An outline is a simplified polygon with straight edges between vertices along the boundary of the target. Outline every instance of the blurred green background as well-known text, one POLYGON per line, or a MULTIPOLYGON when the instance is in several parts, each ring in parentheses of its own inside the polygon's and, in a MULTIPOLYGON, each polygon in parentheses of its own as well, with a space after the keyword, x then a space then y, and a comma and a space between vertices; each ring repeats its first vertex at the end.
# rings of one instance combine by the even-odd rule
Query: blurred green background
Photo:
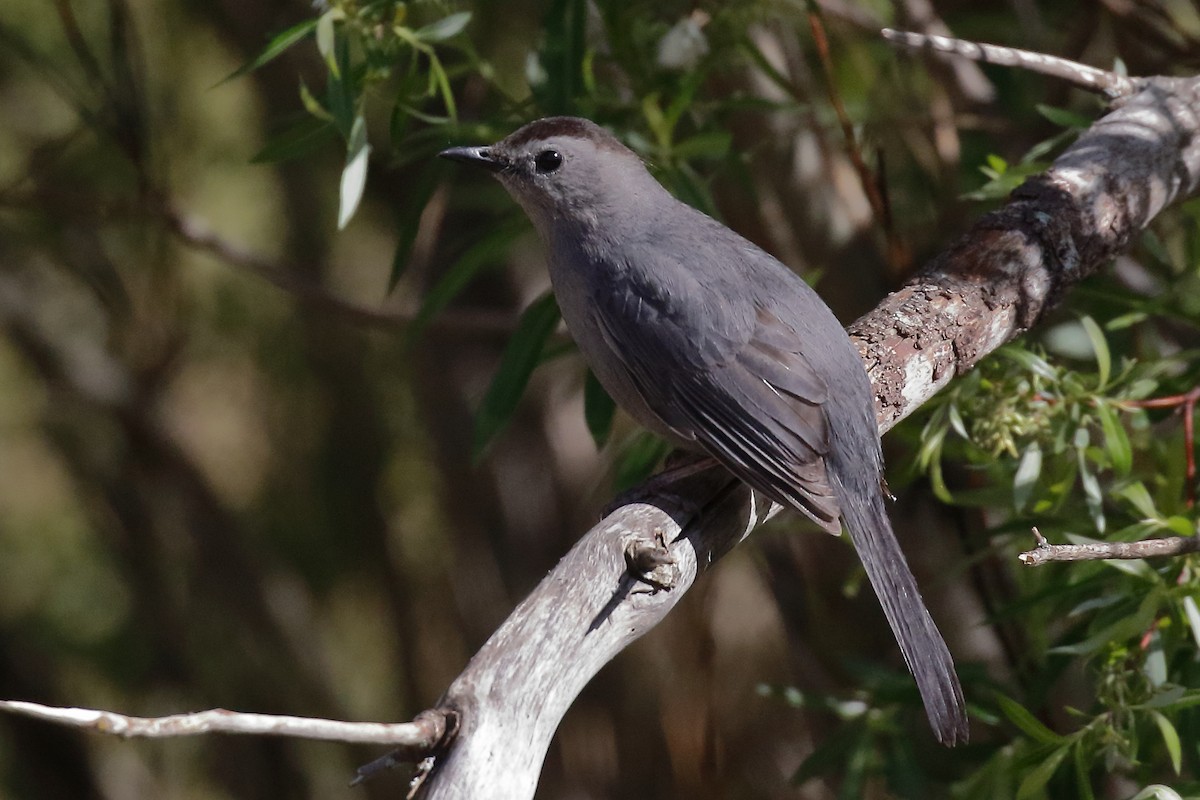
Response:
MULTIPOLYGON (((397 2, 5 0, 0 26, 0 697, 152 715, 213 708, 398 722, 433 704, 471 655, 613 497, 662 453, 597 394, 565 333, 521 312, 549 289, 542 253, 529 225, 495 182, 432 158, 450 144, 490 142, 538 115, 575 112, 606 124, 643 155, 667 185, 809 276, 845 322, 872 306, 1101 111, 1097 102, 1037 76, 897 53, 878 38, 883 24, 1011 44, 1141 74, 1194 73, 1200 60, 1196 5, 1185 2, 816 2, 832 69, 824 68, 803 2, 397 2), (835 92, 888 208, 872 210, 829 97, 835 92)), ((1198 731, 1196 563, 1185 559, 1132 574, 1097 565, 1018 573, 1012 554, 1030 546, 1028 528, 1096 535, 1123 525, 1128 536, 1191 530, 1179 418, 1134 409, 1130 402, 1195 386, 1197 225, 1190 205, 1076 299, 1045 341, 993 366, 888 438, 897 527, 934 614, 961 666, 976 725, 973 745, 950 752, 934 744, 887 627, 847 545, 781 518, 725 559, 661 626, 606 667, 568 713, 548 756, 539 795, 546 798, 1129 797, 1154 782, 1195 793, 1198 731), (1023 402, 1041 392, 1065 399, 1050 410, 1023 402), (1106 347, 1114 380, 1095 378, 1106 347), (1099 343, 1078 315, 1104 323, 1099 343)), ((0 716, 0 796, 18 798, 298 798, 403 795, 403 770, 351 791, 346 780, 382 749, 238 737, 123 742, 0 716)))

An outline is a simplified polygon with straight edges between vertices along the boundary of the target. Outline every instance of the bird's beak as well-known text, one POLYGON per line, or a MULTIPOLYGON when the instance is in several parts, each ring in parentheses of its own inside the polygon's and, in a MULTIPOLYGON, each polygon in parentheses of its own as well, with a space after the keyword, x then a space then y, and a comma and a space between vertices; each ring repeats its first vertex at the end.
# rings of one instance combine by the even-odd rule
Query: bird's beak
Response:
POLYGON ((467 147, 451 148, 440 152, 439 156, 450 160, 479 166, 493 172, 502 171, 507 165, 506 161, 492 153, 491 149, 487 147, 467 147))

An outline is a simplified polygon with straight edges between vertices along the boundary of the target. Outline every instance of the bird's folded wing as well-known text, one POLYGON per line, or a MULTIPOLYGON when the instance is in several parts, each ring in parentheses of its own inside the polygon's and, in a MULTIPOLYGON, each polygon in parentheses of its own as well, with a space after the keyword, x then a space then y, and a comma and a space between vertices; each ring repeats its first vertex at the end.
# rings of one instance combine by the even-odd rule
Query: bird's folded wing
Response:
MULTIPOLYGON (((656 358, 654 352, 668 333, 660 329, 654 336, 642 336, 633 326, 614 331, 617 320, 601 318, 600 327, 614 348, 619 346, 631 378, 647 405, 684 438, 695 440, 739 478, 777 502, 800 511, 831 533, 841 533, 840 509, 823 460, 829 449, 829 428, 823 405, 829 400, 828 387, 799 349, 800 344, 770 312, 759 310, 753 332, 747 341, 727 347, 720 358, 712 358, 713 348, 693 343, 692 353, 709 353, 705 359, 656 358)), ((659 320, 663 326, 671 327, 671 320, 659 320)))

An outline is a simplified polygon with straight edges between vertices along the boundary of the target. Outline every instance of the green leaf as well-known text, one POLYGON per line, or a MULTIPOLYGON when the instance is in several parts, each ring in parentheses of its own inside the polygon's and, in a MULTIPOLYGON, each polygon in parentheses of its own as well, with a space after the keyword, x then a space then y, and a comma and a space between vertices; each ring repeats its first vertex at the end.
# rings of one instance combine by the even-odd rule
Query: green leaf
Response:
POLYGON ((539 360, 547 341, 562 317, 552 292, 547 292, 531 304, 522 314, 516 330, 508 341, 497 372, 475 417, 473 444, 473 457, 478 461, 494 438, 509 422, 539 360))
POLYGON ((1086 456, 1086 444, 1087 436, 1079 436, 1081 432, 1086 434, 1086 429, 1081 427, 1076 431, 1076 450, 1079 476, 1084 490, 1086 506, 1097 531, 1104 533, 1106 522, 1103 507, 1103 496, 1097 476, 1090 470, 1086 456), (1080 444, 1081 438, 1084 443, 1080 444))
POLYGON ((318 19, 309 19, 294 26, 276 35, 262 52, 252 60, 235 70, 219 82, 218 86, 258 69, 276 58, 292 46, 310 35, 318 23, 318 19))
POLYGON ((367 139, 365 118, 360 114, 355 118, 347 146, 347 158, 340 182, 340 201, 338 219, 338 230, 344 229, 356 211, 365 188, 370 149, 367 139))
POLYGON ((589 368, 585 379, 584 390, 584 410, 587 426, 598 449, 603 447, 611 432, 616 407, 614 402, 589 368))
POLYGON ((332 9, 319 16, 316 27, 316 43, 318 51, 322 57, 331 73, 336 77, 340 77, 340 71, 335 52, 336 41, 335 20, 335 14, 339 13, 336 9, 332 9))
POLYGON ((1182 755, 1180 737, 1174 725, 1161 712, 1153 711, 1151 715, 1159 729, 1170 758, 1175 774, 1179 775, 1181 771, 1182 755))
POLYGON ((333 115, 316 99, 303 81, 300 82, 300 95, 302 103, 307 111, 317 119, 326 122, 333 122, 333 115))
POLYGON ((1042 466, 1042 451, 1037 441, 1032 441, 1026 448, 1021 458, 1013 480, 1013 490, 1014 506, 1018 511, 1025 508, 1040 475, 1042 466))
POLYGON ((391 293, 402 278, 410 262, 413 248, 419 231, 422 214, 438 185, 438 180, 442 173, 440 166, 431 160, 427 165, 407 187, 402 200, 398 203, 397 224, 397 242, 388 279, 387 292, 391 293))
POLYGON ((1140 481, 1136 481, 1120 488, 1114 493, 1119 497, 1127 501, 1146 519, 1160 519, 1161 515, 1144 483, 1140 481))
POLYGON ((729 152, 732 142, 732 136, 729 132, 715 131, 696 135, 673 145, 673 156, 684 159, 705 159, 718 160, 724 158, 729 152))
POLYGON ((418 29, 413 32, 414 37, 420 41, 428 43, 436 43, 450 39, 462 32, 471 19, 471 12, 458 12, 418 29))
POLYGON ((956 404, 950 403, 947 407, 947 415, 950 428, 960 437, 965 440, 970 441, 970 437, 960 412, 956 404))
POLYGON ((430 55, 430 68, 431 78, 439 90, 449 118, 454 121, 457 117, 457 113, 455 99, 447 76, 440 60, 430 55))
POLYGON ((410 344, 420 335, 433 317, 450 303, 477 275, 484 268, 501 262, 509 244, 520 234, 526 230, 526 222, 519 220, 498 226, 472 245, 459 257, 426 295, 406 334, 406 342, 410 344))
POLYGON ((1095 800, 1095 795, 1091 784, 1090 773, 1093 763, 1087 750, 1077 742, 1073 750, 1073 758, 1076 777, 1076 783, 1080 800, 1095 800))
POLYGON ((1054 732, 1034 717, 1032 713, 1014 700, 1000 693, 996 693, 995 697, 1002 713, 1018 728, 1037 743, 1045 745, 1059 745, 1066 741, 1066 738, 1054 732))
POLYGON ((273 136, 251 159, 251 163, 257 164, 280 163, 308 154, 335 136, 336 131, 329 120, 310 117, 305 117, 301 121, 273 136))
POLYGON ((1198 649, 1200 649, 1200 610, 1194 597, 1187 595, 1182 600, 1185 615, 1198 649))
POLYGON ((671 449, 671 445, 664 440, 647 432, 641 432, 633 437, 630 442, 626 444, 617 460, 614 481, 614 489, 618 492, 626 491, 648 477, 653 469, 671 449))
POLYGON ((995 352, 999 355, 1015 362, 1030 371, 1050 381, 1058 382, 1058 375, 1054 368, 1044 359, 1029 351, 1015 346, 1001 348, 995 352))
POLYGON ((1162 785, 1155 784, 1147 786, 1128 800, 1182 800, 1181 795, 1172 788, 1162 785))
POLYGON ((1062 761, 1072 746, 1068 744, 1056 749, 1040 764, 1026 775, 1019 788, 1015 800, 1030 800, 1039 795, 1057 770, 1062 761))
POLYGON ((1052 647, 1048 652, 1075 655, 1090 655, 1113 643, 1124 642, 1143 633, 1152 623, 1155 617, 1159 600, 1159 591, 1151 590, 1134 613, 1126 615, 1084 640, 1075 644, 1052 647))
POLYGON ((1099 402, 1095 408, 1100 421, 1105 440, 1105 446, 1114 470, 1118 475, 1123 477, 1129 475, 1132 465, 1132 449, 1128 436, 1115 411, 1111 406, 1104 402, 1099 402))
POLYGON ((867 733, 865 722, 856 721, 841 726, 805 758, 791 778, 792 785, 798 786, 811 779, 828 774, 839 774, 844 772, 846 763, 852 753, 866 745, 867 733))
POLYGON ((1091 126, 1092 120, 1082 115, 1063 109, 1042 104, 1036 104, 1035 108, 1042 116, 1051 122, 1062 127, 1084 130, 1091 126))
POLYGON ((1098 390, 1102 391, 1107 386, 1111 373, 1111 354, 1104 333, 1098 324, 1089 316, 1080 317, 1080 322, 1088 336, 1096 358, 1099 376, 1098 390))

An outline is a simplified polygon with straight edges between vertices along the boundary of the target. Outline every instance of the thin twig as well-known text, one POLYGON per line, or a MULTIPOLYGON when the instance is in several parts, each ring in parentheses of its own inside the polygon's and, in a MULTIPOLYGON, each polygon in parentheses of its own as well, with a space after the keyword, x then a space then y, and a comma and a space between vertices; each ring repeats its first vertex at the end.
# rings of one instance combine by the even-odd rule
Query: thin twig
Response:
POLYGON ((1036 566, 1050 562, 1098 560, 1126 560, 1183 555, 1200 551, 1200 536, 1183 536, 1144 540, 1136 542, 1096 542, 1084 544, 1050 544, 1035 526, 1033 532, 1037 540, 1037 547, 1018 556, 1021 563, 1027 566, 1036 566))
POLYGON ((46 706, 34 702, 0 700, 0 710, 45 721, 95 732, 126 737, 166 738, 215 733, 283 736, 303 739, 390 745, 402 748, 408 753, 421 757, 434 751, 441 742, 450 722, 446 713, 432 710, 422 712, 412 722, 398 723, 348 722, 324 719, 240 712, 218 709, 159 717, 136 717, 103 710, 46 706))
POLYGON ((815 4, 811 4, 808 17, 816 51, 823 68, 830 101, 838 119, 845 141, 847 154, 857 174, 872 211, 886 238, 888 263, 894 275, 906 275, 911 271, 912 254, 895 229, 890 207, 883 196, 875 174, 866 163, 854 132, 854 128, 837 88, 828 42, 820 14, 815 4))
POLYGON ((1187 508, 1194 508, 1196 500, 1196 479, 1195 434, 1194 426, 1195 408, 1200 399, 1200 386, 1196 386, 1187 392, 1180 394, 1142 400, 1121 401, 1118 405, 1128 408, 1156 409, 1161 408, 1177 408, 1182 411, 1184 418, 1184 439, 1186 470, 1186 500, 1187 508))
POLYGON ((957 55, 974 61, 1018 68, 1060 79, 1088 91, 1102 93, 1111 99, 1129 96, 1140 89, 1142 81, 1058 57, 1014 48, 972 42, 955 38, 886 29, 881 30, 882 37, 893 43, 915 49, 925 49, 957 55))

